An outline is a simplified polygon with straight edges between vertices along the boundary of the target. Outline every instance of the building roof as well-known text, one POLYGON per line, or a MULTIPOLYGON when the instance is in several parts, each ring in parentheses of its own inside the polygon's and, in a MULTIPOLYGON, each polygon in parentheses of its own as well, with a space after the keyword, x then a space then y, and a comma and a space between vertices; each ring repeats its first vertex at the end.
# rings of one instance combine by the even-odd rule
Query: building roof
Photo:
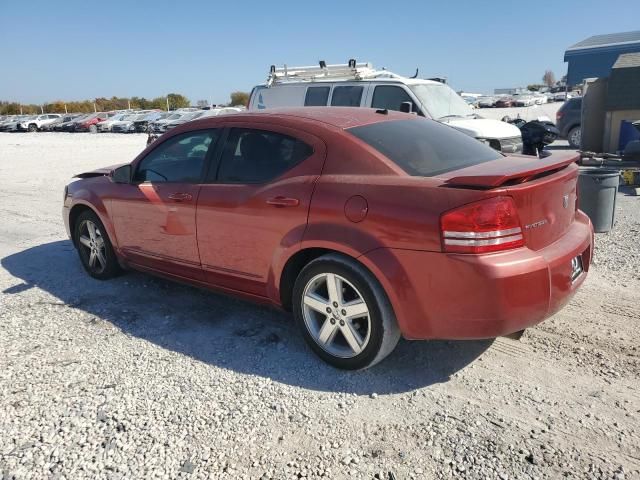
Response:
POLYGON ((620 55, 615 63, 612 68, 614 69, 627 68, 640 67, 640 53, 627 53, 620 55))
POLYGON ((610 47, 619 45, 640 44, 640 30, 637 31, 617 33, 598 35, 593 36, 586 39, 571 46, 567 50, 567 52, 578 50, 610 47))

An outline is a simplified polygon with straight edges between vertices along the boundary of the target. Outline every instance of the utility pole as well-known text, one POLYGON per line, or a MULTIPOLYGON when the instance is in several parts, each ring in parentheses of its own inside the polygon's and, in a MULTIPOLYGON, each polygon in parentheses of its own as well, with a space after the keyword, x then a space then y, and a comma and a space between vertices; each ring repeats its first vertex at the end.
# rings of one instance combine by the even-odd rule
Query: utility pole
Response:
POLYGON ((128 100, 128 110, 131 110, 130 100, 128 98, 127 102, 128 100))
POLYGON ((41 114, 44 114, 43 107, 41 104, 41 114))
POLYGON ((169 112, 169 102, 168 95, 166 98, 167 112, 169 112))
POLYGON ((66 102, 64 105, 65 110, 65 114, 67 114, 68 113, 67 108, 66 102))
POLYGON ((20 108, 20 115, 23 115, 23 110, 21 105, 20 108))
POLYGON ((97 111, 96 103, 95 102, 93 103, 94 109, 94 113, 98 112, 97 111))

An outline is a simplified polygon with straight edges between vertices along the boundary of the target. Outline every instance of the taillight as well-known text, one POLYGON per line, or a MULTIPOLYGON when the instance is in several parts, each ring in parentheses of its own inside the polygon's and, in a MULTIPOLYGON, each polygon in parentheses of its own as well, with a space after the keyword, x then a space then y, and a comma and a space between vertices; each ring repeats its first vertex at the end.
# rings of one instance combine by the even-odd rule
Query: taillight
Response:
POLYGON ((559 111, 556 112, 556 120, 558 121, 562 118, 564 114, 563 112, 559 110, 559 111))
POLYGON ((512 198, 507 196, 499 196, 468 204, 442 214, 440 221, 443 248, 444 252, 459 253, 483 253, 500 251, 524 246, 522 230, 516 207, 512 198))

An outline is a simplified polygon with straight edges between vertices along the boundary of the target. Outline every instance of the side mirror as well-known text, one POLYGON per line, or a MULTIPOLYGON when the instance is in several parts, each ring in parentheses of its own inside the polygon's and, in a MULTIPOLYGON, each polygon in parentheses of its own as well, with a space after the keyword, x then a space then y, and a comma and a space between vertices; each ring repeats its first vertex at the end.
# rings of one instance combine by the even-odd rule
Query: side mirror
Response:
POLYGON ((400 106, 400 112, 405 113, 412 113, 412 102, 406 101, 407 102, 402 102, 400 106))
POLYGON ((111 175, 111 179, 114 183, 129 184, 131 183, 131 178, 132 168, 130 164, 127 164, 116 169, 112 171, 111 175))

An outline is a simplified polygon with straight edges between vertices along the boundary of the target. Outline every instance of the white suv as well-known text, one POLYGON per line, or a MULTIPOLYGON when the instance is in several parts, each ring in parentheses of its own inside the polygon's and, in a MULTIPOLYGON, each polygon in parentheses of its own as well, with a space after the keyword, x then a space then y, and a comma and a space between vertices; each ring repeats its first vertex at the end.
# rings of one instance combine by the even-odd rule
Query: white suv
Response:
POLYGON ((482 118, 454 91, 447 85, 439 81, 403 77, 386 70, 376 70, 368 63, 359 63, 351 59, 347 65, 327 65, 321 61, 319 67, 291 67, 277 68, 273 65, 267 82, 253 88, 248 105, 249 110, 283 107, 316 106, 336 106, 363 107, 410 112, 445 123, 477 139, 506 154, 522 152, 522 134, 516 126, 496 120, 482 118))
POLYGON ((53 122, 62 116, 59 114, 41 114, 43 115, 34 116, 17 123, 16 128, 20 131, 27 131, 34 132, 40 130, 43 126, 53 122))

